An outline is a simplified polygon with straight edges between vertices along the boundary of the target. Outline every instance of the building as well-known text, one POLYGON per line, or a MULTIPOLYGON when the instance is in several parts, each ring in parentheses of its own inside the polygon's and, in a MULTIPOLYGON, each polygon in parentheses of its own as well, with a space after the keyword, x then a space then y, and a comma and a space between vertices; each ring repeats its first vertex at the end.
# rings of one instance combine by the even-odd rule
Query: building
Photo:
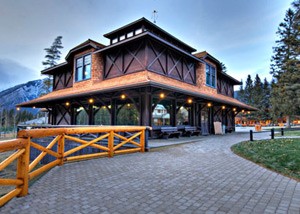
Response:
POLYGON ((106 46, 90 39, 70 50, 66 57, 66 62, 40 72, 53 76, 53 92, 31 101, 19 104, 18 107, 30 107, 47 108, 49 112, 49 123, 55 125, 87 124, 92 125, 134 125, 153 126, 187 124, 198 127, 213 134, 213 121, 219 121, 228 128, 234 129, 234 117, 238 112, 255 110, 256 109, 235 99, 233 85, 240 85, 238 81, 222 71, 221 63, 207 52, 194 53, 196 50, 144 18, 136 21, 104 35, 111 43, 106 46), (163 123, 155 116, 160 107, 165 113, 165 117, 163 123))

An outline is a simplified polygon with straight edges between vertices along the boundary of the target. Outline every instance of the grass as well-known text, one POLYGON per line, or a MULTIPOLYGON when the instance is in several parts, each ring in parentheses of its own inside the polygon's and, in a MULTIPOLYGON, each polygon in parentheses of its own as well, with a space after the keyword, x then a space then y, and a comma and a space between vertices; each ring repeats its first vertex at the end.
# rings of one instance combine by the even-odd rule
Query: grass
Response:
POLYGON ((250 141, 242 142, 231 147, 232 151, 241 156, 245 158, 277 172, 282 174, 293 178, 300 181, 300 139, 278 139, 272 140, 250 141))
MULTIPOLYGON (((300 136, 300 131, 284 131, 284 136, 300 136)), ((275 136, 281 136, 281 131, 280 133, 276 133, 275 136)))

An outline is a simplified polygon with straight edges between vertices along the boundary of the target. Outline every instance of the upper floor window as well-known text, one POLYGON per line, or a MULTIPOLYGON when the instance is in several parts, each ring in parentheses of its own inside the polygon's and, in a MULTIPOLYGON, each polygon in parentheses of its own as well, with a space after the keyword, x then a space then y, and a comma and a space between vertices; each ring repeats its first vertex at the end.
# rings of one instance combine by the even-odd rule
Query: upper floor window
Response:
POLYGON ((90 79, 91 75, 91 54, 89 54, 82 57, 76 59, 76 76, 75 80, 78 81, 87 80, 85 79, 90 79))
POLYGON ((215 67, 212 66, 208 64, 206 64, 206 84, 212 87, 216 87, 216 71, 215 67))

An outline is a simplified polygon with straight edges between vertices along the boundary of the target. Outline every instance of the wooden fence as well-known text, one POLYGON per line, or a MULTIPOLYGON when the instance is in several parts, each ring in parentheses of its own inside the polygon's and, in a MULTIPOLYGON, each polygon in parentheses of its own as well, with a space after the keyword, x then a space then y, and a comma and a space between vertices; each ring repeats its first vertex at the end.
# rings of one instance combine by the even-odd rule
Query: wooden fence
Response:
POLYGON ((16 178, 0 178, 0 186, 15 186, 15 188, 0 198, 0 207, 13 198, 28 195, 28 185, 30 180, 50 169, 56 166, 65 164, 65 162, 83 160, 105 156, 112 157, 117 154, 136 152, 145 152, 145 135, 147 127, 133 126, 103 126, 101 127, 87 127, 65 128, 34 129, 30 130, 22 130, 18 132, 17 139, 0 142, 0 152, 15 151, 13 154, 0 163, 0 172, 3 170, 15 160, 17 160, 17 167, 16 178), (45 147, 33 142, 33 139, 51 137, 51 142, 45 147), (73 155, 77 152, 88 147, 96 148, 95 153, 89 154, 73 155), (55 157, 53 161, 42 166, 38 165, 39 163, 47 154, 55 157), (34 148, 40 151, 40 153, 34 160, 30 161, 30 148, 34 148), (74 142, 78 143, 76 147, 66 151, 65 143, 74 142), (88 140, 79 136, 93 134, 94 139, 88 140), (55 150, 53 149, 54 145, 57 145, 55 150), (122 147, 128 145, 125 149, 122 147))

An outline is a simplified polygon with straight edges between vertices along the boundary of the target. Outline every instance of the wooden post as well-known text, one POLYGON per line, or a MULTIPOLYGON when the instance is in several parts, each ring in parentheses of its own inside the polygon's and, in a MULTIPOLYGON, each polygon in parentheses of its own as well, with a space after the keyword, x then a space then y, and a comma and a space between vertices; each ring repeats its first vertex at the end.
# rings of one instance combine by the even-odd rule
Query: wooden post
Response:
POLYGON ((271 131, 271 139, 274 139, 274 128, 272 128, 271 131))
POLYGON ((25 152, 18 158, 17 171, 17 179, 21 179, 23 182, 24 183, 16 187, 21 189, 21 191, 18 195, 18 197, 24 196, 28 194, 29 175, 29 168, 30 150, 30 139, 29 137, 27 143, 25 147, 25 152))
POLYGON ((113 157, 114 151, 113 152, 114 142, 114 131, 110 131, 110 134, 108 138, 108 149, 109 147, 108 155, 109 157, 113 157))
POLYGON ((58 141, 57 153, 61 156, 57 159, 59 160, 59 164, 58 165, 60 166, 64 164, 64 150, 65 138, 63 133, 58 141))
POLYGON ((250 141, 253 141, 253 132, 254 131, 250 130, 250 141))
POLYGON ((284 130, 285 129, 281 128, 281 136, 284 136, 284 130))
POLYGON ((142 130, 141 133, 140 138, 141 152, 145 152, 145 130, 142 130))

